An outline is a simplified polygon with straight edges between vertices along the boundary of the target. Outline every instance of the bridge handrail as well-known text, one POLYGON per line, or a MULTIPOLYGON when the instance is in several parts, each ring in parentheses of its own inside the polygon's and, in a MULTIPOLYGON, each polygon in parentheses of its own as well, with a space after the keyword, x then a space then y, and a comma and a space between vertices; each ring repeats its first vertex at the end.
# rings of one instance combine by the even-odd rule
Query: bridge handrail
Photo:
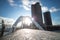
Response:
POLYGON ((34 20, 32 21, 36 26, 37 27, 42 30, 45 30, 34 20))

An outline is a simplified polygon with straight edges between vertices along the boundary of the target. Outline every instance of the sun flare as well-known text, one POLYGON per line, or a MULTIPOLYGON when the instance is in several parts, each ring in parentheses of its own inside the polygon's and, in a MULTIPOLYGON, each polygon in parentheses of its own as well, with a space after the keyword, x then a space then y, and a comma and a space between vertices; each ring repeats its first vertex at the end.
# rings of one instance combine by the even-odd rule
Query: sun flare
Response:
POLYGON ((31 19, 28 17, 26 17, 23 21, 24 24, 29 25, 32 23, 31 19))

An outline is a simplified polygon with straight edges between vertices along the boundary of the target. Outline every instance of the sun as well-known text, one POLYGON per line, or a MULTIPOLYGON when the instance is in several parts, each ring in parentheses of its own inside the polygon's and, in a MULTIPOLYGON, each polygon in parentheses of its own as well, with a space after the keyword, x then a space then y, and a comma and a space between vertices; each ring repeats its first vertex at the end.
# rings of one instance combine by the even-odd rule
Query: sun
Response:
POLYGON ((23 19, 23 23, 29 26, 32 22, 32 20, 28 17, 27 17, 23 19))

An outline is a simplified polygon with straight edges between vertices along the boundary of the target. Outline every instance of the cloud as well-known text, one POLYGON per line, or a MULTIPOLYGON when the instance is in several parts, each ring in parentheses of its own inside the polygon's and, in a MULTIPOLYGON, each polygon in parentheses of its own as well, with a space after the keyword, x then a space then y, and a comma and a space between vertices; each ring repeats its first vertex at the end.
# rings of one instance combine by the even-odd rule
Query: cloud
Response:
POLYGON ((48 11, 48 7, 44 6, 42 8, 41 6, 42 12, 44 12, 48 11))
MULTIPOLYGON (((26 10, 29 10, 27 11, 31 10, 31 5, 37 3, 35 2, 40 2, 41 7, 42 6, 42 2, 41 4, 40 0, 19 0, 22 1, 22 6, 21 4, 19 5, 18 6, 14 0, 8 0, 9 4, 13 7, 18 7, 16 6, 22 7, 26 10)), ((44 6, 42 9, 45 10, 44 6)))
POLYGON ((28 6, 29 4, 29 0, 22 0, 23 5, 24 5, 28 6))
POLYGON ((42 7, 41 6, 42 12, 44 12, 48 11, 52 12, 56 12, 60 10, 60 9, 54 8, 56 7, 52 7, 49 9, 48 7, 44 6, 43 5, 40 1, 41 0, 29 0, 31 1, 27 0, 22 0, 23 6, 24 4, 23 8, 26 10, 31 10, 31 4, 35 4, 36 2, 40 2, 40 4, 42 7))
POLYGON ((26 10, 30 10, 30 8, 28 6, 24 5, 23 4, 23 8, 26 10))
POLYGON ((49 11, 51 12, 55 12, 60 11, 60 8, 58 9, 54 7, 51 7, 49 11))
POLYGON ((31 10, 31 4, 35 4, 35 3, 40 1, 38 0, 22 0, 22 4, 24 9, 27 10, 31 10))
POLYGON ((9 25, 14 25, 12 24, 16 21, 15 20, 10 18, 0 17, 0 22, 1 24, 2 20, 4 20, 4 24, 9 25))
MULTIPOLYGON (((18 0, 22 2, 23 3, 18 5, 15 1, 16 0, 8 0, 9 4, 14 7, 23 7, 25 10, 30 11, 31 9, 31 5, 37 3, 35 2, 39 2, 42 7, 41 6, 42 12, 50 11, 51 12, 56 12, 60 10, 60 8, 58 9, 54 7, 51 7, 50 10, 47 6, 43 6, 43 5, 40 0, 18 0)), ((18 2, 18 1, 17 0, 17 2, 18 2)))
POLYGON ((31 10, 31 5, 37 3, 35 2, 40 2, 40 4, 42 7, 41 6, 42 12, 44 12, 48 11, 48 7, 44 6, 43 5, 40 1, 41 0, 22 0, 23 8, 26 10, 31 10))
POLYGON ((16 5, 14 0, 8 0, 9 4, 14 7, 15 6, 17 6, 17 3, 16 5))
POLYGON ((50 11, 51 13, 54 12, 60 11, 60 8, 58 9, 54 7, 52 7, 49 9, 48 7, 44 6, 41 7, 42 11, 43 12, 50 11))
POLYGON ((22 4, 24 9, 26 10, 30 10, 30 7, 29 9, 30 5, 28 4, 30 4, 29 0, 22 0, 22 4))

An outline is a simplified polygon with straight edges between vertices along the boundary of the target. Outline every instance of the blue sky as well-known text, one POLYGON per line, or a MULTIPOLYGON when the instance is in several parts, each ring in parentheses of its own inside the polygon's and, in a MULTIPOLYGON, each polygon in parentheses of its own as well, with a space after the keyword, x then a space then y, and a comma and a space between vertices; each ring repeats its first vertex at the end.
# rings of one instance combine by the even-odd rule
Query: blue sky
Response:
POLYGON ((31 16, 31 4, 33 4, 37 2, 40 2, 40 4, 42 7, 41 6, 42 10, 43 13, 49 10, 51 13, 52 21, 54 25, 60 25, 60 0, 0 0, 0 16, 3 17, 8 18, 12 18, 16 20, 19 16, 23 15, 27 16, 25 15, 30 16, 31 16))

